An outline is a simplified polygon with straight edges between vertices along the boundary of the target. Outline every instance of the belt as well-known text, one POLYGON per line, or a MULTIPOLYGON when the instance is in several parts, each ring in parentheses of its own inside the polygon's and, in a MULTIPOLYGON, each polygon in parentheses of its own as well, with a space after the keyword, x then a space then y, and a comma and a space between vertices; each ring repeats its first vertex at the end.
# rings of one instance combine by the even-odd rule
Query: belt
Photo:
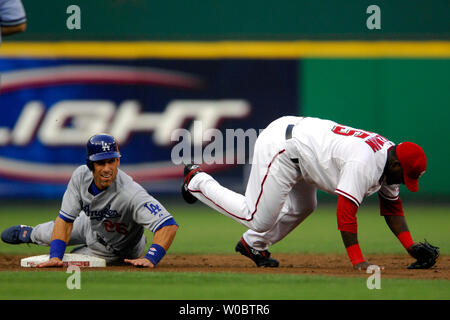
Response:
POLYGON ((292 133, 294 126, 293 124, 289 124, 286 129, 286 134, 285 132, 286 140, 288 140, 292 138, 292 133))
MULTIPOLYGON (((295 125, 293 124, 289 124, 286 129, 285 136, 286 140, 288 140, 292 138, 292 132, 295 125)), ((295 158, 291 159, 292 162, 296 164, 300 163, 299 162, 299 160, 295 158)))
POLYGON ((107 243, 98 233, 97 235, 97 241, 101 244, 109 251, 115 255, 120 256, 121 256, 121 252, 113 248, 108 244, 107 243))

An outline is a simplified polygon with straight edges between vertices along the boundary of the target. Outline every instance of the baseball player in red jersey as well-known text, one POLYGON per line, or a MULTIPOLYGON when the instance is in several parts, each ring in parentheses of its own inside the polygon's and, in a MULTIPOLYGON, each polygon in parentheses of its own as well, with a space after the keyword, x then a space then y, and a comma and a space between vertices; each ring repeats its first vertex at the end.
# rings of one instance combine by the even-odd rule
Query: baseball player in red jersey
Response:
POLYGON ((315 210, 317 202, 316 195, 318 189, 337 195, 337 223, 348 255, 355 269, 365 270, 371 264, 365 260, 358 243, 356 214, 359 206, 365 197, 378 193, 381 214, 385 219, 389 227, 410 255, 417 259, 413 268, 428 268, 434 264, 439 254, 438 248, 425 243, 414 243, 406 222, 399 193, 399 184, 404 184, 412 192, 418 192, 418 180, 426 170, 426 157, 422 147, 410 142, 404 142, 397 145, 377 133, 365 131, 318 118, 286 116, 273 121, 259 136, 255 144, 251 171, 245 195, 238 194, 220 185, 214 178, 202 171, 198 165, 190 164, 185 167, 185 178, 182 185, 182 195, 186 202, 192 203, 198 200, 249 228, 237 244, 236 250, 254 261, 258 266, 277 267, 278 261, 270 257, 269 247, 282 239, 315 210))

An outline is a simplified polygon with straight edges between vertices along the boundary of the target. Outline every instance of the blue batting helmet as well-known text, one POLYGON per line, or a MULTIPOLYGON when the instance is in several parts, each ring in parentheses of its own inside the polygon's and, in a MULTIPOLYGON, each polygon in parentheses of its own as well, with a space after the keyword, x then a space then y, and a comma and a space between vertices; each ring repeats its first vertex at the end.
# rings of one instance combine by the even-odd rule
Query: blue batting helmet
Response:
POLYGON ((93 136, 89 139, 87 143, 86 150, 87 155, 86 162, 87 166, 92 170, 93 168, 93 162, 101 160, 109 159, 114 158, 120 158, 121 156, 119 151, 118 146, 113 136, 107 134, 101 133, 103 134, 97 134, 93 136))

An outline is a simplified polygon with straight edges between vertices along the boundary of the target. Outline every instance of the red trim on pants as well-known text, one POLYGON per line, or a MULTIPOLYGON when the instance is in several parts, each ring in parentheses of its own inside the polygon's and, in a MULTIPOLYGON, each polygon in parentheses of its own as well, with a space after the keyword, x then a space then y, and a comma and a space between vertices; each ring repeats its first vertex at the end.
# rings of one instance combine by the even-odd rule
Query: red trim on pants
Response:
POLYGON ((261 190, 257 199, 254 212, 252 212, 251 217, 248 219, 240 217, 228 211, 219 205, 209 198, 200 190, 192 190, 188 188, 188 191, 192 193, 201 193, 205 198, 224 211, 228 214, 238 219, 242 220, 249 221, 253 220, 253 218, 257 211, 258 204, 262 195, 263 191, 263 187, 268 175, 269 175, 270 168, 272 164, 276 159, 276 158, 287 150, 284 149, 280 151, 273 157, 273 158, 269 164, 265 175, 262 182, 261 183, 261 190))

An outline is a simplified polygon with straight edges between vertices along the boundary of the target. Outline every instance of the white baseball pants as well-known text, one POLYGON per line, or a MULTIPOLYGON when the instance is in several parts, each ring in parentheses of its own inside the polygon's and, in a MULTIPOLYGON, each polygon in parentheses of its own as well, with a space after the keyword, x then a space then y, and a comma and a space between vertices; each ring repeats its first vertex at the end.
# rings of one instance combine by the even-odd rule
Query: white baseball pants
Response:
POLYGON ((188 186, 188 190, 198 199, 210 207, 235 220, 251 230, 244 233, 244 238, 249 245, 258 250, 264 250, 269 246, 279 241, 283 238, 307 217, 315 208, 317 203, 316 196, 316 188, 302 180, 301 173, 297 165, 291 160, 286 151, 286 127, 299 119, 295 117, 283 117, 272 122, 259 136, 255 143, 253 160, 245 196, 237 193, 222 186, 208 174, 201 172, 193 177, 188 186))

